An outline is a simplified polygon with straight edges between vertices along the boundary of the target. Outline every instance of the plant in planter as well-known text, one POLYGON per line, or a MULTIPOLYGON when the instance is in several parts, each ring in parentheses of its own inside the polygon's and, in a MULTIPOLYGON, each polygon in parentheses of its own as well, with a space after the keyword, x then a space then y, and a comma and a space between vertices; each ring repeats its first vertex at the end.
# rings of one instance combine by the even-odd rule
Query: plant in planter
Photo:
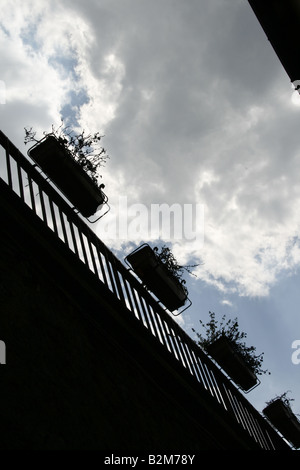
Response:
POLYGON ((171 311, 176 310, 184 305, 188 299, 188 290, 186 287, 186 282, 183 278, 184 271, 188 271, 192 275, 191 269, 199 265, 183 266, 179 265, 173 254, 169 248, 164 245, 159 251, 158 247, 151 248, 148 244, 143 244, 126 257, 125 259, 147 288, 152 291, 161 302, 171 311))
POLYGON ((215 312, 209 312, 210 320, 207 324, 200 320, 200 324, 205 328, 206 332, 205 336, 193 329, 198 338, 198 344, 210 354, 219 364, 223 369, 234 381, 238 385, 245 391, 248 391, 259 383, 257 376, 270 372, 262 369, 263 357, 264 352, 258 355, 255 354, 256 348, 253 346, 247 346, 243 340, 248 334, 239 330, 239 326, 237 318, 229 320, 225 322, 226 317, 224 314, 220 323, 216 319, 215 312))
POLYGON ((36 132, 31 129, 25 129, 25 136, 24 143, 35 142, 35 144, 29 149, 28 154, 40 167, 82 214, 86 217, 93 215, 97 211, 98 207, 107 202, 107 198, 103 192, 104 185, 99 183, 100 176, 98 172, 99 167, 103 165, 108 157, 105 150, 101 145, 102 136, 98 133, 93 134, 85 134, 85 131, 76 134, 62 123, 56 130, 52 125, 52 131, 48 133, 44 132, 44 137, 41 139, 36 139, 36 132))
POLYGON ((170 248, 164 245, 159 249, 158 247, 154 247, 153 250, 157 258, 164 266, 172 276, 174 276, 181 285, 186 292, 188 296, 188 291, 185 285, 186 283, 183 277, 185 272, 186 272, 194 276, 196 275, 192 271, 192 269, 199 266, 199 264, 191 265, 180 265, 176 259, 170 248))
POLYGON ((300 448, 300 423, 296 416, 293 412, 291 406, 291 402, 295 400, 288 397, 286 392, 281 395, 277 396, 266 403, 267 406, 263 409, 263 413, 285 438, 291 442, 296 448, 300 448))

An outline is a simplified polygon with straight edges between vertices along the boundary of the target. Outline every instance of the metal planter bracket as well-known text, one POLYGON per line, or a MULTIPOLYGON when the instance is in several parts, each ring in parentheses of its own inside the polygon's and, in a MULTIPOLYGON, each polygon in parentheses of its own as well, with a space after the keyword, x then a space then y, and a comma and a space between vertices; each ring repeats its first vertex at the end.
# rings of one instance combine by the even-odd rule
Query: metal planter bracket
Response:
MULTIPOLYGON (((171 311, 166 308, 163 309, 166 311, 170 311, 173 316, 177 316, 181 315, 184 311, 191 307, 192 303, 192 301, 188 298, 187 297, 188 305, 186 306, 175 314, 174 311, 171 311)), ((160 302, 161 301, 157 302, 160 303, 160 302)))
POLYGON ((108 209, 102 214, 94 220, 91 220, 90 216, 89 218, 86 219, 90 222, 89 223, 93 224, 100 220, 100 219, 110 211, 110 207, 108 203, 106 202, 102 205, 107 205, 108 209))

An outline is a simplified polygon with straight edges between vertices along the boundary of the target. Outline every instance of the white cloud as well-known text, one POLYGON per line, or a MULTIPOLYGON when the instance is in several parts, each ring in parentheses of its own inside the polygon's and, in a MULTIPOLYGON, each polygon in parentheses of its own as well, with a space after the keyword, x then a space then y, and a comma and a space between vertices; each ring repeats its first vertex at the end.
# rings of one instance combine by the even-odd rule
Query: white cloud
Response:
MULTIPOLYGON (((84 128, 105 133, 104 144, 111 158, 102 172, 107 194, 113 205, 119 196, 127 196, 129 205, 140 203, 149 207, 154 203, 204 204, 205 210, 205 243, 203 248, 190 241, 177 242, 174 249, 181 262, 203 260, 205 264, 198 269, 198 278, 224 292, 247 296, 265 296, 282 273, 290 273, 299 266, 300 254, 297 236, 300 223, 298 212, 300 193, 297 177, 300 160, 297 126, 299 107, 292 105, 293 96, 288 81, 246 2, 196 1, 108 1, 34 1, 4 0, 1 35, 2 79, 6 86, 5 124, 3 129, 17 144, 22 141, 23 127, 31 125, 41 131, 58 122, 62 111, 84 128)), ((101 221, 96 228, 101 237, 101 221)))
POLYGON ((120 96, 122 89, 122 81, 124 74, 124 66, 114 53, 110 53, 103 58, 102 68, 97 75, 91 73, 90 64, 86 64, 81 57, 81 65, 76 69, 82 78, 89 101, 81 107, 78 119, 82 126, 87 126, 92 132, 101 129, 105 129, 108 123, 115 118, 120 96))
POLYGON ((225 299, 220 302, 221 304, 222 305, 232 307, 233 305, 234 304, 230 301, 225 299))

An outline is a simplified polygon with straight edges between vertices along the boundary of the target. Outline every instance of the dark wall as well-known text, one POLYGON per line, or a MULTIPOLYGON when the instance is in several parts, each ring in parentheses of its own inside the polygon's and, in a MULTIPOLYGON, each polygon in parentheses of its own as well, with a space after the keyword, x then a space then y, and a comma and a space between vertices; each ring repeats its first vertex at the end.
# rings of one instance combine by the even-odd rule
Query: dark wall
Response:
POLYGON ((0 367, 1 382, 0 417, 0 449, 97 449, 105 451, 193 451, 228 448, 250 448, 255 445, 225 419, 199 391, 193 381, 169 354, 128 311, 119 306, 118 302, 68 249, 56 240, 53 234, 12 194, 2 192, 0 200, 1 221, 0 242, 0 339, 6 343, 6 364, 0 367))

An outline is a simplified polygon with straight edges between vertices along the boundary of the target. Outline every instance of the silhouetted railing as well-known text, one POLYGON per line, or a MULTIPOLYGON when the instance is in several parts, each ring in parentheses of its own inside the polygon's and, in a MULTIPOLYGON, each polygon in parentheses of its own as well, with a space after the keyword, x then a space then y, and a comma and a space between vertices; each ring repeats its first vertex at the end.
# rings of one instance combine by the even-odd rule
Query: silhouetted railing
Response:
POLYGON ((36 167, 28 161, 0 130, 0 177, 20 198, 65 244, 109 290, 113 292, 119 300, 157 339, 189 372, 201 385, 240 425, 257 443, 263 449, 276 449, 284 447, 285 443, 258 411, 254 408, 208 356, 185 332, 178 324, 160 305, 131 273, 114 255, 86 224, 36 167))

